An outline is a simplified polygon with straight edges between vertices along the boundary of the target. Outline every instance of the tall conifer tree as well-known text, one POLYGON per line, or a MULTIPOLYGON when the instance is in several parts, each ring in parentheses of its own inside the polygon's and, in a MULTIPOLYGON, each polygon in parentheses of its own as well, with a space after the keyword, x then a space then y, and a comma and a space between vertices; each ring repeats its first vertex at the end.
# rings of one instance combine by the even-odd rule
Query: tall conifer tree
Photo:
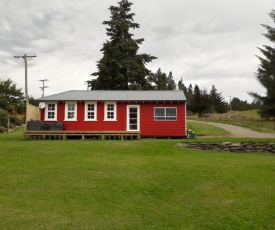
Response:
POLYGON ((162 72, 163 71, 159 68, 155 74, 151 74, 150 81, 152 84, 153 82, 153 89, 158 90, 166 90, 167 86, 167 77, 166 73, 162 72))
POLYGON ((148 89, 150 88, 150 84, 147 78, 150 72, 145 66, 148 63, 157 58, 148 54, 138 54, 139 46, 143 43, 144 39, 143 38, 137 39, 133 39, 133 34, 130 33, 130 30, 139 28, 139 24, 135 23, 133 19, 134 13, 131 13, 131 2, 127 0, 121 0, 118 4, 118 6, 111 6, 109 9, 111 13, 111 17, 109 21, 104 21, 103 24, 109 26, 106 29, 108 35, 110 39, 105 42, 102 49, 103 56, 97 65, 98 71, 91 74, 98 77, 92 81, 92 89, 121 90, 133 90, 148 89))
POLYGON ((160 68, 159 68, 155 74, 152 73, 149 78, 148 78, 152 85, 152 89, 157 90, 176 90, 176 84, 173 78, 173 75, 171 71, 170 70, 168 77, 166 73, 162 72, 160 68))
POLYGON ((193 99, 192 100, 193 96, 193 92, 194 92, 192 84, 190 83, 188 87, 186 97, 188 102, 191 102, 193 99))
POLYGON ((173 78, 173 75, 171 71, 170 71, 167 78, 167 90, 176 90, 176 84, 173 78))
POLYGON ((178 83, 178 89, 183 91, 183 92, 186 97, 187 100, 187 93, 188 95, 187 91, 187 87, 184 85, 182 77, 181 79, 178 83))
MULTIPOLYGON (((275 41, 275 28, 267 25, 261 25, 268 31, 264 36, 273 44, 272 46, 264 45, 263 48, 259 48, 264 57, 258 57, 260 61, 260 65, 257 70, 256 74, 256 78, 259 82, 266 90, 266 96, 261 96, 256 93, 250 92, 249 94, 260 101, 261 101, 262 105, 260 109, 260 115, 263 117, 275 117, 275 47, 274 49, 275 41)), ((271 10, 269 14, 275 24, 275 10, 271 10)))
POLYGON ((212 88, 209 95, 210 99, 210 102, 212 106, 211 110, 213 110, 210 112, 214 112, 223 113, 227 112, 228 108, 228 106, 221 94, 222 93, 219 93, 214 85, 212 85, 212 88))

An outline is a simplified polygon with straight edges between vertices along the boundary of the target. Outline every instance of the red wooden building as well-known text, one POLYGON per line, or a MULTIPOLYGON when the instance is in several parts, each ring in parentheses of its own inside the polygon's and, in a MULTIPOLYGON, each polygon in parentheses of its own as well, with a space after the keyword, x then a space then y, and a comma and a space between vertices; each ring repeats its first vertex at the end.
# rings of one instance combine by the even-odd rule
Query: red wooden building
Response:
POLYGON ((37 99, 40 103, 41 111, 41 121, 49 123, 62 122, 64 126, 64 131, 139 131, 142 137, 186 137, 186 98, 182 91, 118 91, 104 90, 92 91, 84 90, 73 90, 37 99))

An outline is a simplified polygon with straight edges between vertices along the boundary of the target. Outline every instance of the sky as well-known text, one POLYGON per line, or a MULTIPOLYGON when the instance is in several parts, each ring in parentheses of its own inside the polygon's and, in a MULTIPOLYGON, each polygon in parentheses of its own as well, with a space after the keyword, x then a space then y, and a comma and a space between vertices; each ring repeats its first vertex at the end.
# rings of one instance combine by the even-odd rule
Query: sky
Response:
MULTIPOLYGON (((144 38, 144 43, 140 46, 139 53, 146 53, 159 58, 146 65, 148 69, 155 73, 159 68, 166 73, 172 72, 176 83, 182 78, 186 86, 197 84, 200 88, 210 91, 213 84, 227 101, 234 97, 251 102, 252 98, 246 92, 253 91, 265 96, 265 90, 254 77, 260 62, 256 56, 262 56, 257 47, 271 44, 263 35, 266 31, 260 24, 266 24, 274 27, 274 23, 268 15, 271 9, 275 9, 275 0, 140 0, 132 0, 131 12, 135 13, 134 21, 140 24, 140 28, 132 31, 135 39, 144 38)), ((28 94, 39 99, 42 95, 42 80, 47 79, 45 83, 45 96, 71 90, 87 90, 86 80, 92 80, 91 73, 97 72, 97 63, 102 57, 101 49, 104 43, 108 38, 106 34, 106 26, 101 23, 110 19, 109 7, 117 4, 118 0, 49 0, 45 1, 29 0, 0 0, 0 77, 2 81, 10 78, 25 93, 25 69, 23 59, 14 59, 14 56, 35 55, 37 56, 28 61, 28 94)))

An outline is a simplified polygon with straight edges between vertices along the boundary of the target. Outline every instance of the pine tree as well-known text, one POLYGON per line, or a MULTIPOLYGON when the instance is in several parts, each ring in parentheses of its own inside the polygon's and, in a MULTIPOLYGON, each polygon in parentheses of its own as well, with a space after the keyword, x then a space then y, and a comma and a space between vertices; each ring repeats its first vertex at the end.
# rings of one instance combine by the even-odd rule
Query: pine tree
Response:
MULTIPOLYGON (((192 99, 191 99, 189 104, 187 104, 188 111, 189 110, 193 111, 191 112, 196 112, 196 113, 200 111, 201 97, 201 93, 200 89, 198 85, 195 85, 194 90, 192 90, 193 94, 192 92, 192 99)), ((191 83, 189 86, 189 90, 191 91, 191 85, 192 87, 191 83)))
POLYGON ((221 95, 221 93, 219 93, 214 85, 212 85, 212 88, 209 95, 210 99, 211 107, 212 112, 224 113, 227 112, 228 108, 228 106, 224 99, 221 95))
POLYGON ((111 6, 109 9, 111 13, 111 17, 109 21, 104 21, 103 24, 109 26, 106 28, 107 34, 111 39, 104 42, 102 50, 103 56, 97 65, 98 71, 91 74, 94 76, 98 76, 97 79, 93 80, 91 85, 93 90, 94 89, 123 90, 129 90, 150 89, 150 84, 147 78, 150 72, 145 66, 148 63, 157 58, 147 54, 138 54, 139 46, 144 42, 144 38, 137 39, 133 39, 133 34, 131 34, 129 30, 139 28, 139 24, 135 23, 133 19, 134 13, 131 13, 131 2, 127 0, 121 0, 118 4, 118 6, 111 6))
POLYGON ((174 80, 172 72, 170 71, 167 78, 167 90, 176 90, 176 84, 174 80))
POLYGON ((187 91, 187 96, 186 94, 187 101, 190 101, 191 103, 193 96, 193 88, 192 84, 189 84, 187 91))
POLYGON ((183 91, 183 92, 187 99, 187 95, 188 93, 187 88, 184 84, 182 78, 181 79, 178 83, 178 89, 183 91))
POLYGON ((210 109, 210 104, 211 106, 210 99, 209 94, 208 94, 206 89, 203 89, 201 90, 198 85, 195 85, 191 102, 190 107, 188 107, 188 110, 190 110, 193 112, 198 113, 199 117, 203 116, 202 115, 202 114, 211 112, 210 109))
POLYGON ((174 80, 173 77, 172 73, 170 70, 168 77, 166 73, 162 72, 160 68, 159 68, 155 74, 151 74, 149 78, 149 80, 151 83, 154 90, 174 90, 176 89, 176 85, 174 80))
MULTIPOLYGON (((261 25, 268 31, 264 35, 267 39, 273 43, 273 46, 264 45, 263 48, 259 48, 264 57, 257 56, 260 61, 260 65, 257 70, 256 74, 256 78, 259 82, 266 90, 266 96, 261 96, 257 93, 251 92, 249 94, 260 101, 262 104, 260 110, 260 115, 267 118, 270 117, 275 117, 275 50, 274 46, 275 40, 275 28, 267 25, 261 25)), ((269 14, 275 24, 275 10, 271 10, 269 14)))
POLYGON ((167 84, 167 77, 166 73, 162 72, 163 71, 159 68, 156 73, 152 74, 150 78, 150 82, 152 83, 153 87, 153 89, 158 90, 166 90, 167 84))
POLYGON ((199 116, 201 116, 203 114, 207 113, 211 113, 211 102, 210 97, 206 89, 204 89, 206 88, 202 89, 200 94, 201 98, 200 103, 200 111, 198 111, 199 116))

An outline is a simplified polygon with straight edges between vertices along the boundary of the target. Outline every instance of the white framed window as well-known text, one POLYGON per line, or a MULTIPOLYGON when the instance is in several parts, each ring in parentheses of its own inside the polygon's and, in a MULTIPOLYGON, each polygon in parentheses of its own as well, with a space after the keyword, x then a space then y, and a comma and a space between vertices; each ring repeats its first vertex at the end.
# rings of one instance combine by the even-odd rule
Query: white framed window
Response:
POLYGON ((171 107, 167 107, 159 108, 155 107, 157 108, 154 108, 154 120, 159 121, 173 121, 177 120, 177 112, 176 108, 171 107))
POLYGON ((95 102, 85 102, 85 121, 96 121, 97 119, 97 103, 95 102))
POLYGON ((107 121, 116 121, 117 117, 116 115, 117 111, 117 109, 116 102, 105 102, 104 111, 105 111, 104 114, 104 120, 107 121))
POLYGON ((45 116, 44 120, 47 121, 57 121, 57 103, 53 102, 48 102, 50 103, 46 103, 45 112, 45 116))
POLYGON ((77 119, 77 102, 66 102, 65 107, 65 121, 76 121, 77 119))

